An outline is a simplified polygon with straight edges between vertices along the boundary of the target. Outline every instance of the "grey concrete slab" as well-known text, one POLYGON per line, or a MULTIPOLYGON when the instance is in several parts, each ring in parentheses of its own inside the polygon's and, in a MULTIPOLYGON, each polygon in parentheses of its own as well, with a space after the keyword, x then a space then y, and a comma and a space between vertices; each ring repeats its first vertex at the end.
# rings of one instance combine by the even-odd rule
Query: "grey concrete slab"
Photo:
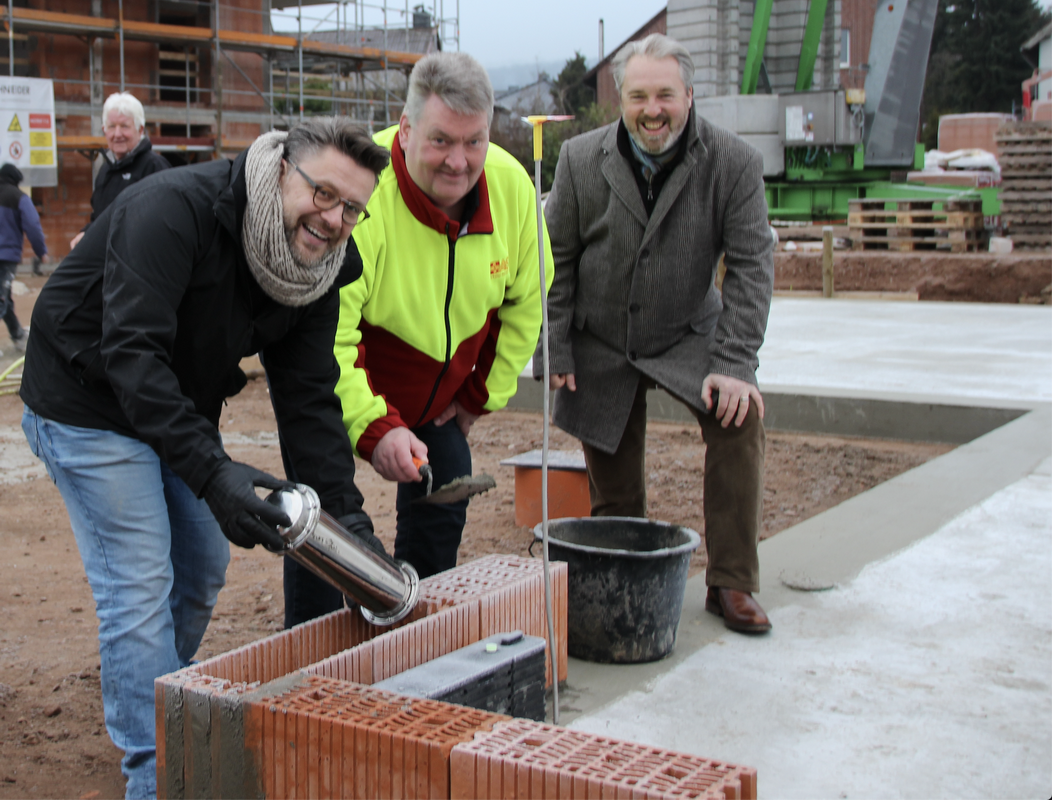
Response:
MULTIPOLYGON (((1052 402, 1052 309, 1046 307, 943 303, 908 303, 865 300, 775 298, 757 373, 767 410, 766 424, 768 429, 909 440, 962 443, 988 432, 1040 404, 1052 402)), ((685 406, 659 390, 648 395, 648 417, 655 420, 694 423, 685 406)), ((543 391, 528 367, 508 407, 538 411, 543 407, 543 391)))
POLYGON ((877 301, 774 298, 765 341, 759 353, 758 379, 761 386, 805 388, 812 392, 827 389, 850 392, 853 396, 884 397, 889 394, 951 397, 978 406, 997 406, 999 401, 1052 402, 1052 374, 1049 357, 1052 352, 1052 307, 961 303, 898 303, 877 301))
POLYGON ((729 632, 704 609, 704 576, 688 581, 676 649, 669 658, 646 665, 599 665, 571 659, 560 712, 563 725, 758 767, 760 797, 1044 797, 1052 784, 1052 324, 1052 310, 1044 308, 776 299, 761 364, 761 384, 776 419, 786 402, 798 406, 787 418, 807 429, 866 430, 920 439, 934 429, 960 447, 761 543, 761 590, 758 595, 775 625, 770 635, 750 638, 729 632))
MULTIPOLYGON (((761 591, 756 595, 769 613, 798 601, 800 593, 791 586, 833 587, 849 581, 868 564, 883 559, 926 537, 968 509, 1039 469, 1052 455, 1052 406, 1044 406, 993 432, 899 476, 760 543, 761 591)), ((602 665, 571 659, 560 711, 567 721, 598 712, 624 694, 647 685, 678 666, 697 651, 723 639, 727 633, 720 620, 704 611, 706 588, 703 574, 688 580, 675 650, 669 658, 648 664, 602 665)))
POLYGON ((600 711, 574 720, 570 727, 757 767, 760 798, 1044 798, 1052 785, 1052 524, 1052 484, 1047 465, 1006 487, 908 549, 866 567, 857 577, 829 592, 796 593, 796 600, 772 611, 773 633, 754 640, 728 633, 694 654, 671 672, 635 688, 600 711))

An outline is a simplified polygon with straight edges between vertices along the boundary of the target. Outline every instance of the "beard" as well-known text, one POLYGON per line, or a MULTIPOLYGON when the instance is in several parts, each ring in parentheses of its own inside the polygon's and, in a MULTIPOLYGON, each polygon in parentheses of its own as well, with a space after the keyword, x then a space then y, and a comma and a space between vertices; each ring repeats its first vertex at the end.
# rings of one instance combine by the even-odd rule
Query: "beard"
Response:
MULTIPOLYGON (((684 130, 689 119, 689 115, 681 121, 678 129, 672 126, 672 119, 667 116, 663 119, 669 123, 669 132, 660 141, 646 140, 640 132, 645 130, 642 124, 643 118, 637 118, 634 129, 628 129, 630 137, 642 151, 650 155, 660 155, 670 149, 679 139, 684 130)), ((651 118, 646 118, 648 122, 651 118)))
POLYGON ((284 218, 284 225, 285 237, 292 257, 296 264, 305 269, 312 269, 318 266, 328 255, 334 251, 337 245, 330 240, 329 244, 321 251, 307 251, 302 248, 297 240, 297 235, 301 222, 284 218))

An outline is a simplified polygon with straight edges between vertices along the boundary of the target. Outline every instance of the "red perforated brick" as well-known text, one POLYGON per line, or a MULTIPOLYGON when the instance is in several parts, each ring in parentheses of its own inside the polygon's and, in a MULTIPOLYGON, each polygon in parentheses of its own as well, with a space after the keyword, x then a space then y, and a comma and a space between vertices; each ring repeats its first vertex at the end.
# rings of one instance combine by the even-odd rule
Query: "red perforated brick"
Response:
MULTIPOLYGON (((480 638, 513 629, 521 629, 526 634, 548 639, 543 578, 543 562, 539 559, 502 555, 490 555, 421 581, 421 600, 433 608, 478 602, 480 610, 480 638)), ((567 635, 565 626, 567 597, 567 568, 564 562, 551 562, 550 567, 559 675, 561 681, 567 678, 567 635)), ((546 684, 551 685, 550 659, 546 664, 546 684)))
MULTIPOLYGON (((336 679, 336 686, 355 688, 344 681, 375 682, 479 640, 486 631, 520 629, 531 635, 547 636, 541 561, 510 556, 490 556, 422 581, 421 601, 400 628, 378 628, 367 623, 356 610, 343 610, 208 660, 157 681, 160 795, 173 797, 197 794, 238 797, 262 792, 269 796, 340 793, 335 787, 357 786, 357 796, 368 796, 363 783, 376 765, 368 756, 379 748, 397 754, 404 773, 408 762, 419 786, 448 785, 448 771, 445 765, 446 737, 454 730, 466 740, 475 729, 471 709, 458 708, 453 717, 439 723, 434 716, 413 729, 411 747, 393 737, 409 735, 411 717, 399 722, 395 734, 383 727, 370 740, 361 730, 372 729, 376 714, 359 715, 353 729, 303 721, 324 718, 324 704, 298 709, 262 714, 259 706, 318 675, 336 679), (269 755, 259 748, 246 750, 249 740, 268 743, 269 755), (290 713, 297 715, 294 728, 288 728, 290 713)), ((552 564, 560 677, 565 678, 566 565, 552 564)), ((392 789, 378 771, 369 791, 392 789)), ((341 698, 339 720, 347 709, 347 698, 341 698)))
POLYGON ((708 800, 756 800, 756 773, 755 769, 524 720, 496 724, 491 732, 478 734, 472 742, 456 745, 450 755, 451 798, 458 800, 513 797, 522 799, 604 797, 701 798, 708 800))
POLYGON ((265 638, 202 662, 197 666, 202 673, 233 681, 265 683, 369 640, 386 629, 371 625, 363 619, 357 610, 345 609, 265 638))
POLYGON ((515 582, 541 574, 542 561, 512 556, 492 555, 459 565, 453 569, 421 580, 420 599, 447 605, 474 599, 515 582))
POLYGON ((453 747, 509 717, 434 701, 405 698, 395 694, 312 675, 296 688, 279 696, 245 703, 245 747, 255 754, 255 761, 265 777, 261 786, 267 797, 398 797, 449 797, 449 755, 453 747))

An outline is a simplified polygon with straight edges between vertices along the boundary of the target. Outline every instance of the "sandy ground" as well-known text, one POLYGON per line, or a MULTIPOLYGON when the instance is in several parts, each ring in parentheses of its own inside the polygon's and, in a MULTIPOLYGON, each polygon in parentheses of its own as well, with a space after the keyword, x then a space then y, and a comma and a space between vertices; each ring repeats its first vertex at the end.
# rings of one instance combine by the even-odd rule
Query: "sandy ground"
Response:
MULTIPOLYGON (((118 751, 107 737, 102 716, 94 606, 60 496, 24 443, 19 426, 22 405, 15 395, 0 396, 0 697, 0 798, 107 798, 124 796, 118 751)), ((769 433, 765 475, 764 538, 949 450, 949 446, 769 433)), ((462 562, 495 552, 526 555, 533 532, 515 525, 513 468, 499 466, 500 460, 541 446, 541 417, 534 413, 501 412, 481 419, 471 434, 475 470, 495 476, 498 487, 471 502, 461 555, 462 562)), ((280 630, 282 615, 281 565, 278 557, 258 549, 235 550, 213 621, 198 654, 203 659, 280 630)), ((652 517, 704 531, 701 501, 704 449, 697 426, 652 423, 648 443, 648 488, 652 517)), ((280 459, 265 382, 255 379, 224 411, 222 430, 232 457, 280 474, 280 459)), ((390 551, 394 533, 394 487, 380 479, 367 464, 360 464, 358 479, 379 535, 390 551)), ((16 301, 23 323, 42 280, 21 275, 29 290, 16 301)), ((574 449, 576 441, 553 429, 551 448, 574 449)), ((2 330, 0 370, 10 362, 10 343, 2 330)), ((704 568, 704 549, 692 560, 692 574, 704 568)))

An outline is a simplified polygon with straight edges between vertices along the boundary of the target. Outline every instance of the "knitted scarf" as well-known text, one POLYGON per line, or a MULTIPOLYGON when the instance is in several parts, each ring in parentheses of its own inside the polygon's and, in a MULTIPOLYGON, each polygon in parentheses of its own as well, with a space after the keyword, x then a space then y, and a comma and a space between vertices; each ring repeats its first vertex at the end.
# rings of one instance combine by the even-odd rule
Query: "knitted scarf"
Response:
POLYGON ((346 241, 314 267, 301 266, 294 258, 285 235, 280 177, 280 164, 287 132, 275 131, 260 136, 249 148, 245 167, 248 199, 242 229, 244 250, 253 277, 269 297, 286 306, 303 306, 321 297, 333 284, 345 259, 346 241))
POLYGON ((632 153, 635 159, 639 164, 644 178, 649 181, 651 177, 666 167, 678 154, 680 139, 685 131, 685 129, 666 150, 658 154, 650 154, 643 150, 632 136, 628 137, 632 153))

